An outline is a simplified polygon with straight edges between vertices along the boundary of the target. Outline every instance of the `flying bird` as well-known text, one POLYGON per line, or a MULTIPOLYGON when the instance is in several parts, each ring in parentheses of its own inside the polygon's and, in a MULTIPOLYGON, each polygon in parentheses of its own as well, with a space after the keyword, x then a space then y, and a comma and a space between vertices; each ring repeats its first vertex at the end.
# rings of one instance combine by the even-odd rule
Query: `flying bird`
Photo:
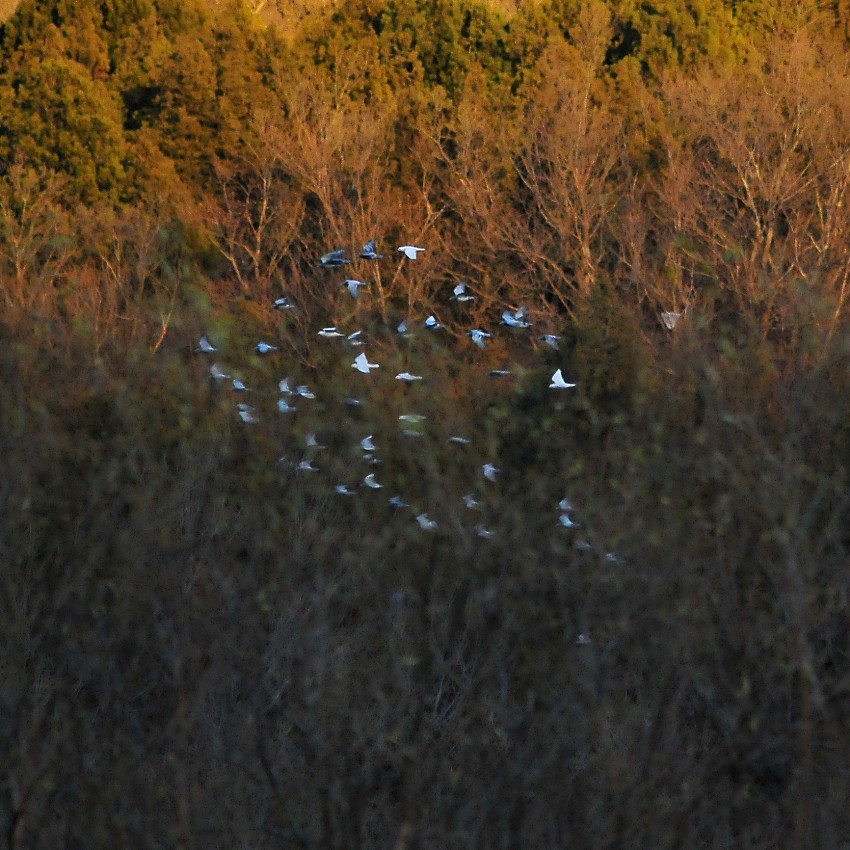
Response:
POLYGON ((462 497, 465 505, 467 509, 472 510, 481 510, 481 503, 471 494, 467 494, 462 497))
POLYGON ((388 500, 388 502, 392 507, 397 508, 401 508, 410 507, 410 503, 406 502, 401 496, 395 495, 388 500))
POLYGON ((296 470, 301 471, 320 471, 312 464, 312 460, 308 459, 303 459, 296 465, 296 470))
POLYGON ((416 260, 419 252, 423 252, 427 249, 423 248, 409 245, 399 246, 398 251, 402 252, 408 259, 412 260, 416 260))
POLYGON ((458 445, 467 445, 471 444, 471 439, 461 436, 450 436, 447 441, 447 442, 458 445))
POLYGON ((502 323, 510 327, 521 328, 527 328, 531 326, 531 323, 526 320, 526 307, 521 307, 513 314, 508 310, 503 311, 502 316, 502 323))
POLYGON ((285 378, 280 381, 278 385, 279 391, 282 394, 287 395, 291 395, 293 391, 290 386, 290 378, 285 378))
POLYGON ((232 384, 233 390, 239 392, 249 392, 250 390, 241 379, 237 378, 232 378, 232 384))
POLYGON ((316 397, 315 393, 311 391, 307 385, 300 385, 295 388, 294 395, 307 399, 315 399, 316 397))
POLYGON ((290 299, 289 296, 281 296, 274 301, 272 305, 272 309, 280 310, 293 309, 295 306, 290 299))
POLYGON ((223 371, 218 363, 213 363, 210 369, 210 373, 213 379, 217 381, 226 380, 230 378, 231 376, 223 371))
POLYGON ((325 446, 319 443, 315 432, 309 432, 306 437, 305 443, 308 448, 312 448, 317 450, 321 450, 325 448, 325 446))
POLYGON ((257 353, 262 354, 266 354, 278 350, 278 347, 262 341, 257 344, 255 349, 257 353))
POLYGON ((360 445, 361 449, 365 452, 372 452, 377 450, 377 446, 373 443, 373 435, 369 435, 360 441, 360 445))
POLYGON ((359 297, 360 289, 369 285, 364 282, 354 279, 346 279, 343 285, 347 287, 349 294, 355 299, 359 297))
POLYGON ((681 312, 663 311, 660 315, 663 323, 668 330, 672 331, 681 317, 681 312))
POLYGON ((339 495, 351 496, 356 495, 354 491, 350 490, 348 486, 344 484, 339 484, 335 486, 335 493, 339 495))
POLYGON ((566 528, 570 528, 579 527, 579 524, 574 522, 567 513, 562 513, 559 518, 560 525, 566 528))
POLYGON ((404 372, 398 373, 395 377, 396 380, 403 381, 409 383, 417 381, 423 380, 422 376, 415 375, 409 372, 404 372))
POLYGON ((319 336, 326 338, 332 338, 341 337, 345 335, 339 332, 338 332, 335 326, 330 326, 321 329, 318 333, 319 336))
POLYGON ((416 519, 418 523, 423 530, 435 530, 438 526, 437 522, 430 519, 426 513, 422 513, 417 516, 416 519))
POLYGON ((501 470, 497 468, 491 463, 487 463, 482 466, 482 471, 485 478, 492 482, 496 482, 496 476, 501 470))
POLYGON ((358 330, 348 335, 346 339, 349 344, 353 346, 362 346, 366 344, 362 338, 363 330, 358 330))
POLYGON ((206 335, 202 335, 199 341, 198 347, 195 351, 206 353, 211 353, 216 352, 219 350, 213 346, 206 335))
POLYGON ((443 324, 439 323, 434 315, 430 315, 424 322, 424 327, 425 327, 431 330, 435 330, 443 328, 443 324))
POLYGON ((352 368, 357 369, 360 373, 369 374, 371 370, 380 368, 380 364, 369 363, 365 353, 361 352, 352 364, 352 368))
POLYGON ((237 407, 239 415, 243 422, 252 424, 258 422, 259 420, 255 412, 254 408, 246 404, 239 404, 237 407))
POLYGON ((413 414, 403 414, 398 417, 399 421, 411 424, 417 424, 425 420, 426 418, 424 415, 412 413, 413 414))
POLYGON ((485 348, 485 339, 490 338, 492 335, 480 329, 474 329, 467 332, 468 333, 474 344, 482 350, 485 348))
POLYGON ((559 335, 555 334, 544 334, 540 336, 540 339, 556 351, 560 349, 560 343, 561 339, 559 335))
POLYGON ((370 473, 363 479, 363 483, 368 487, 372 489, 382 489, 384 485, 382 485, 376 481, 374 473, 370 473))
POLYGON ((383 259, 384 255, 377 253, 376 246, 376 240, 373 239, 366 243, 364 245, 360 254, 360 259, 373 260, 378 260, 383 259))
POLYGON ((289 404, 285 398, 280 398, 277 403, 277 407, 281 413, 292 413, 297 412, 298 408, 289 404))
POLYGON ((506 377, 512 374, 510 370, 498 369, 493 369, 488 372, 489 377, 506 377))
POLYGON ((460 282, 454 287, 451 299, 460 302, 467 302, 475 299, 475 296, 470 293, 468 289, 468 284, 465 282, 460 282))
POLYGON ((345 249, 336 249, 325 254, 320 258, 319 266, 325 268, 337 268, 347 264, 351 264, 351 261, 345 257, 346 251, 345 249))
POLYGON ((549 388, 562 389, 575 388, 576 384, 565 381, 560 368, 553 374, 549 388))

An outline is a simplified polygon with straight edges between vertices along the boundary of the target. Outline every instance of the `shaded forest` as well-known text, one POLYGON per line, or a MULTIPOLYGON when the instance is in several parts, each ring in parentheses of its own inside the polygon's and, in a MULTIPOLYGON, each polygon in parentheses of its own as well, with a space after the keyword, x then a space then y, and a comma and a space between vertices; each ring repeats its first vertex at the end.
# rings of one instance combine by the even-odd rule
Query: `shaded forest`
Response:
POLYGON ((0 843, 12 850, 116 847, 246 848, 813 848, 850 846, 850 570, 850 49, 850 4, 632 0, 252 2, 45 0, 0 6, 0 665, 0 843), (371 376, 350 369, 360 350, 383 367, 371 376), (351 264, 323 269, 319 258, 338 249, 351 264), (427 249, 415 262, 396 251, 407 243, 427 249), (351 276, 366 284, 356 299, 342 283, 351 276), (575 388, 549 389, 558 368, 575 388), (382 259, 358 256, 371 239, 382 259))

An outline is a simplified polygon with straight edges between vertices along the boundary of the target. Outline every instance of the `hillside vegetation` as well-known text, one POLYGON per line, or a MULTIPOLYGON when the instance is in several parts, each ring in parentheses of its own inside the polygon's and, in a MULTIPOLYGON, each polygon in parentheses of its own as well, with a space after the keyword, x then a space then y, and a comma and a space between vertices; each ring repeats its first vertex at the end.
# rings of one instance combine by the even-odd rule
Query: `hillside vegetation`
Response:
POLYGON ((22 1, 0 28, 0 763, 0 847, 29 848, 598 848, 845 847, 850 840, 850 611, 850 325, 850 7, 846 3, 588 0, 493 4, 468 0, 354 0, 333 4, 245 4, 193 0, 22 1), (366 376, 350 368, 360 350, 382 367, 366 376), (321 269, 320 257, 343 248, 351 265, 321 269), (316 399, 278 389, 282 378, 315 390, 316 399), (350 275, 368 284, 355 300, 342 284, 350 275), (318 337, 330 325, 367 341, 318 337), (395 250, 406 243, 427 248, 415 262, 395 250), (530 328, 502 323, 524 306, 530 328), (556 368, 576 387, 548 389, 556 368), (474 299, 459 303, 452 289, 465 280, 474 299), (479 349, 467 334, 476 327, 492 334, 479 349), (357 257, 372 238, 383 260, 357 257), (392 377, 406 370, 424 378, 407 386, 392 377), (373 467, 359 441, 377 443, 373 467))

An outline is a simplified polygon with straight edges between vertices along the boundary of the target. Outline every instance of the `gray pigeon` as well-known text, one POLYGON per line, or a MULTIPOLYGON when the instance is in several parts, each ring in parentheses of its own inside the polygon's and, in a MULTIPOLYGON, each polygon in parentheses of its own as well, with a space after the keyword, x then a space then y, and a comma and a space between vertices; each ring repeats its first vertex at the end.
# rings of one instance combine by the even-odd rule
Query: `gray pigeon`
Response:
POLYGON ((360 254, 360 259, 371 260, 378 260, 383 259, 384 255, 377 253, 376 246, 376 240, 370 240, 369 242, 365 243, 360 254))
POLYGON ((351 264, 351 260, 345 258, 346 250, 344 249, 336 249, 325 254, 320 258, 319 266, 325 268, 337 268, 347 264, 351 264))

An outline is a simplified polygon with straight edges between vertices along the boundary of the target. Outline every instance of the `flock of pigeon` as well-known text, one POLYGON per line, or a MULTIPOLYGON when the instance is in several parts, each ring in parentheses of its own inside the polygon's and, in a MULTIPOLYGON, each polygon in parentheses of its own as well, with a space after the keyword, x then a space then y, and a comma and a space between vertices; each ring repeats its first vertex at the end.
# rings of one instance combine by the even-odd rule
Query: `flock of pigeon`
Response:
MULTIPOLYGON (((316 394, 306 385, 296 385, 287 377, 278 382, 277 410, 282 414, 296 414, 302 400, 316 399, 316 394)), ((282 457, 278 462, 289 464, 297 474, 307 474, 321 471, 314 463, 317 452, 322 448, 314 432, 306 436, 305 457, 295 462, 282 457)), ((377 472, 368 472, 357 487, 346 483, 332 483, 334 493, 340 497, 354 497, 360 487, 375 491, 384 489, 377 472)), ((217 361, 210 366, 211 377, 218 382, 229 382, 235 392, 249 399, 251 390, 241 378, 231 374, 217 361)), ((500 323, 512 329, 529 329, 532 325, 524 306, 515 311, 503 310, 500 323)), ((366 346, 361 331, 346 334, 335 326, 320 328, 318 335, 324 338, 343 338, 352 347, 366 346)), ((317 265, 324 269, 339 269, 352 264, 344 248, 327 252, 317 265)), ((359 440, 359 452, 365 464, 376 465, 381 462, 374 436, 370 434, 359 440)), ((573 505, 565 498, 560 501, 554 514, 560 527, 576 528, 573 505)), ((365 351, 360 351, 350 367, 365 376, 380 368, 380 363, 372 362, 365 351)), ((252 424, 259 422, 258 409, 247 401, 239 401, 235 409, 243 423, 252 424)), ((423 435, 414 427, 426 417, 409 412, 399 417, 404 427, 403 434, 414 437, 423 435)), ((559 368, 552 376, 548 387, 556 392, 574 388, 576 384, 565 379, 559 368)), ((465 282, 454 287, 451 299, 461 303, 471 301, 476 297, 465 282)), ((465 332, 479 349, 484 349, 491 334, 482 328, 474 328, 465 332)), ((369 262, 383 259, 374 240, 365 244, 359 255, 360 259, 369 262)), ((415 521, 424 531, 435 531, 439 523, 427 514, 414 511, 415 521)), ((357 298, 368 283, 349 277, 343 284, 353 298, 357 298)), ((414 261, 427 249, 411 245, 402 245, 397 250, 409 261, 414 261)), ((205 334, 200 339, 197 351, 203 355, 214 355, 220 351, 205 334)), ((480 468, 481 475, 489 482, 496 482, 500 471, 493 463, 484 463, 480 468)), ((425 380, 423 376, 404 371, 394 375, 397 381, 408 384, 425 380)), ((289 296, 283 295, 271 305, 276 310, 296 309, 296 305, 289 296)), ((254 349, 259 355, 273 355, 280 347, 261 340, 254 349)), ((389 504, 395 508, 412 508, 411 504, 404 496, 397 494, 389 497, 389 504)), ((463 496, 464 507, 471 511, 481 510, 481 504, 473 493, 463 496)), ((444 326, 432 314, 422 324, 426 332, 435 331, 444 326)), ((538 338, 553 349, 558 350, 560 339, 556 334, 543 334, 538 338)), ((475 526, 476 535, 485 540, 492 539, 496 533, 480 524, 475 526)), ((397 327, 397 333, 408 338, 414 335, 407 320, 397 327)), ((466 445, 472 441, 466 436, 455 435, 448 437, 448 442, 466 445)), ((509 375, 510 371, 492 370, 489 374, 495 377, 509 375)), ((362 401, 350 397, 346 402, 352 406, 361 406, 362 401)), ((613 561, 616 557, 608 553, 606 557, 613 561)))

